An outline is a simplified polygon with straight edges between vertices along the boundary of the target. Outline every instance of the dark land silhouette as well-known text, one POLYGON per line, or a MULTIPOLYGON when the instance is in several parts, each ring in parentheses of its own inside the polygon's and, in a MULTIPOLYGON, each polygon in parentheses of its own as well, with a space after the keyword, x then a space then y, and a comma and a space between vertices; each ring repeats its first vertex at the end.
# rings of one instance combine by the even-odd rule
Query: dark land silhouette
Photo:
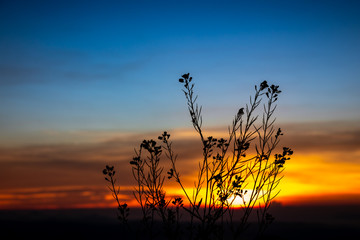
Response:
MULTIPOLYGON (((128 235, 122 230, 119 222, 116 218, 116 209, 70 209, 68 210, 4 210, 0 211, 0 228, 2 239, 114 239, 136 239, 135 235, 128 235)), ((276 218, 264 234, 263 239, 278 239, 282 240, 303 239, 357 239, 360 235, 360 205, 304 206, 282 206, 279 204, 272 205, 272 212, 276 218)), ((140 217, 136 209, 130 209, 132 217, 129 221, 129 225, 134 229, 137 234, 142 234, 137 230, 141 228, 141 223, 134 218, 140 217)), ((244 234, 243 239, 254 239, 252 234, 244 234)), ((249 232, 253 228, 257 228, 257 223, 250 223, 249 232)))

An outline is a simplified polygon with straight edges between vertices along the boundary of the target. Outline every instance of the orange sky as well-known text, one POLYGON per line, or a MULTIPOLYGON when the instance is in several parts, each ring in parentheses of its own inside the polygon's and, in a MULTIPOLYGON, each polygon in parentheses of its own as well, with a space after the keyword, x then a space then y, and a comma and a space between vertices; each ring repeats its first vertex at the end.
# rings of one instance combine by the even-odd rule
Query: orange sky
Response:
MULTIPOLYGON (((106 183, 101 172, 106 164, 115 165, 117 172, 117 177, 121 187, 121 199, 130 203, 134 203, 131 192, 134 182, 132 178, 129 162, 132 158, 134 147, 138 147, 143 138, 151 138, 156 139, 158 133, 123 133, 115 132, 69 133, 59 133, 63 139, 75 135, 80 139, 77 143, 61 143, 45 144, 40 142, 24 146, 4 146, 0 148, 0 209, 10 209, 104 207, 113 206, 114 203, 106 188, 106 183), (92 139, 87 137, 92 134, 92 139)), ((279 146, 289 146, 295 151, 291 161, 286 162, 285 176, 280 185, 281 192, 276 200, 286 205, 321 204, 338 204, 359 203, 360 189, 360 147, 358 135, 360 130, 355 122, 320 122, 316 123, 280 124, 285 133, 279 146)), ((191 187, 197 168, 197 159, 201 158, 201 148, 198 137, 193 133, 192 129, 176 129, 170 132, 172 136, 174 150, 179 154, 178 167, 187 186, 191 187)), ((180 193, 174 182, 168 182, 167 194, 171 195, 180 193)), ((221 136, 225 128, 211 128, 204 133, 215 136, 221 136)))

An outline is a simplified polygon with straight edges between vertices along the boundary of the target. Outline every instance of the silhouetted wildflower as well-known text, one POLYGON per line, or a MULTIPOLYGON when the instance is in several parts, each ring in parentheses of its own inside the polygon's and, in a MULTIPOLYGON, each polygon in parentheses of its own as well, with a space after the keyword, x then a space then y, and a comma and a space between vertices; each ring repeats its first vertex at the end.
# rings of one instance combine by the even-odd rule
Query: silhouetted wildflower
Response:
MULTIPOLYGON (((281 153, 273 154, 283 134, 280 128, 274 129, 275 118, 273 116, 276 107, 275 103, 281 92, 278 85, 269 85, 266 80, 255 86, 255 94, 250 97, 250 103, 239 109, 228 129, 230 134, 227 139, 204 135, 202 128, 202 107, 197 104, 197 97, 194 93, 194 84, 189 73, 182 75, 179 81, 182 85, 193 127, 200 137, 202 145, 202 159, 199 163, 197 179, 192 190, 188 191, 183 184, 176 166, 177 155, 173 151, 169 133, 165 131, 156 139, 161 140, 159 144, 153 140, 143 140, 130 163, 132 170, 133 176, 137 183, 134 193, 135 198, 141 208, 143 215, 143 223, 152 239, 153 228, 157 216, 162 221, 166 235, 170 239, 176 238, 180 239, 179 223, 181 215, 180 208, 190 215, 190 239, 211 239, 215 237, 223 238, 225 222, 230 226, 233 239, 238 239, 240 234, 246 229, 247 223, 255 205, 261 200, 262 204, 257 210, 260 234, 273 222, 274 218, 268 211, 272 201, 277 194, 276 189, 281 178, 284 164, 289 160, 293 152, 289 147, 283 147, 281 153), (163 186, 164 180, 173 179, 178 183, 184 194, 187 204, 183 205, 183 199, 177 197, 173 198, 168 196, 163 186), (233 203, 239 197, 242 202, 243 214, 240 219, 235 219, 233 203), (262 118, 259 123, 260 115, 255 114, 265 95, 267 97, 262 118), (161 164, 160 159, 166 155, 171 164, 170 169, 166 172, 161 164), (248 193, 249 197, 245 202, 244 196, 248 193), (250 188, 249 194, 244 188, 250 188)), ((130 212, 126 203, 121 204, 118 196, 120 189, 115 186, 115 171, 113 166, 106 166, 103 172, 105 178, 109 183, 109 188, 118 204, 118 217, 124 224, 130 212)))
POLYGON ((264 80, 260 85, 260 91, 264 90, 264 89, 269 87, 266 80, 264 80))

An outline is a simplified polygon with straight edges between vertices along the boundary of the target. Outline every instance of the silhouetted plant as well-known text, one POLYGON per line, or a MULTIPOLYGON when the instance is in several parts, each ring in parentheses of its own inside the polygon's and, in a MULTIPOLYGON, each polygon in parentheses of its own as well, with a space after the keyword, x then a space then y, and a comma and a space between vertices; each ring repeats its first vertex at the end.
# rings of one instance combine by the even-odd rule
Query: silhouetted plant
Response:
MULTIPOLYGON (((250 99, 250 103, 239 109, 228 129, 229 135, 227 139, 222 138, 218 139, 211 136, 205 136, 202 129, 202 107, 197 104, 197 98, 194 94, 194 84, 189 74, 184 74, 179 80, 183 87, 193 127, 199 135, 202 146, 202 159, 199 163, 198 176, 190 193, 186 190, 176 165, 177 155, 174 153, 169 133, 165 132, 157 138, 163 143, 160 147, 154 140, 145 140, 140 144, 140 148, 131 162, 133 175, 137 183, 134 195, 142 210, 144 224, 149 232, 149 237, 154 238, 153 227, 155 214, 162 220, 166 236, 170 239, 180 238, 180 208, 190 215, 190 227, 188 237, 192 239, 222 239, 228 225, 234 239, 238 239, 247 227, 249 218, 255 206, 259 207, 256 212, 259 226, 258 236, 262 234, 275 218, 268 212, 272 201, 280 191, 276 190, 281 179, 284 165, 290 158, 293 152, 290 148, 284 147, 282 153, 272 155, 283 134, 280 128, 275 131, 274 124, 275 120, 273 116, 280 91, 279 86, 273 85, 269 86, 267 81, 263 81, 259 86, 255 86, 255 94, 250 99), (175 179, 185 196, 187 204, 183 204, 183 200, 179 198, 172 199, 167 197, 163 186, 165 179, 163 172, 164 168, 159 165, 163 149, 172 166, 167 173, 167 179, 175 179), (265 96, 266 100, 260 125, 258 121, 259 116, 254 113, 265 96), (234 202, 237 198, 241 201, 242 215, 239 219, 235 214, 234 202), (250 149, 255 152, 249 156, 250 149)), ((113 179, 114 172, 112 167, 107 167, 103 172, 111 178, 106 180, 112 183, 110 189, 119 206, 119 219, 126 223, 128 209, 119 203, 113 179)))
POLYGON ((129 209, 127 204, 125 203, 121 204, 118 196, 120 192, 120 187, 118 187, 114 184, 116 184, 116 179, 114 179, 115 172, 114 167, 115 166, 111 166, 111 167, 107 165, 103 170, 103 174, 106 175, 105 180, 111 184, 108 187, 109 189, 112 193, 112 195, 118 205, 118 218, 123 224, 127 225, 128 218, 129 214, 129 209))

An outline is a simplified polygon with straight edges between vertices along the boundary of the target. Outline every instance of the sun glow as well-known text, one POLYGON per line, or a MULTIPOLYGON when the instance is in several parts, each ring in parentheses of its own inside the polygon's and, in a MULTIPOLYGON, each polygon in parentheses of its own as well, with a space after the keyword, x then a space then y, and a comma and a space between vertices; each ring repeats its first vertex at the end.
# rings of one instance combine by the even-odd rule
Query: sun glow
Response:
MULTIPOLYGON (((238 196, 232 196, 227 199, 227 203, 231 205, 231 207, 238 208, 240 208, 246 206, 250 201, 251 195, 253 191, 248 189, 244 189, 244 192, 246 192, 242 197, 238 196)), ((188 199, 187 198, 185 193, 180 189, 175 188, 171 188, 167 193, 169 197, 181 197, 184 201, 185 206, 190 204, 188 199)), ((202 198, 202 205, 203 207, 205 196, 205 191, 201 191, 198 195, 197 200, 198 203, 202 198)), ((191 194, 193 190, 192 188, 187 188, 186 191, 188 195, 191 199, 193 202, 193 197, 191 194)), ((259 200, 255 202, 254 206, 259 206, 257 205, 261 202, 259 200)), ((222 204, 218 200, 216 205, 220 206, 222 204)), ((216 193, 215 195, 215 199, 217 197, 216 193)))
POLYGON ((241 208, 247 205, 250 201, 252 190, 246 190, 246 195, 245 193, 242 197, 238 196, 231 196, 228 200, 229 203, 231 203, 231 206, 235 208, 241 208))

